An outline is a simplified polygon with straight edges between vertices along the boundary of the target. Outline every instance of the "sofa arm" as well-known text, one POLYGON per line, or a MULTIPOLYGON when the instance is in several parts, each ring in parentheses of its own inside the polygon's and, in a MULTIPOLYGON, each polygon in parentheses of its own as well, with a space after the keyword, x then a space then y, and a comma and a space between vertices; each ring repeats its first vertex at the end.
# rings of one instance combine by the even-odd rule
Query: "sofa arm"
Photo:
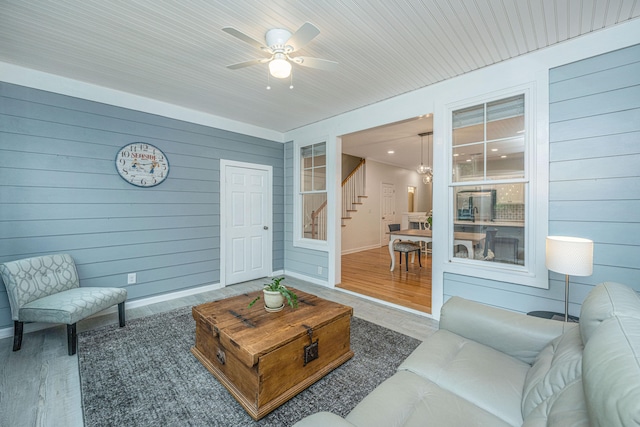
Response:
POLYGON ((329 412, 320 412, 309 416, 301 420, 294 425, 294 427, 325 427, 329 426, 334 427, 355 427, 354 425, 339 416, 329 412))
POLYGON ((443 306, 441 311, 440 328, 485 345, 516 358, 531 365, 540 351, 552 340, 566 331, 578 325, 574 323, 567 323, 553 320, 534 317, 489 306, 457 297, 452 297, 443 306))

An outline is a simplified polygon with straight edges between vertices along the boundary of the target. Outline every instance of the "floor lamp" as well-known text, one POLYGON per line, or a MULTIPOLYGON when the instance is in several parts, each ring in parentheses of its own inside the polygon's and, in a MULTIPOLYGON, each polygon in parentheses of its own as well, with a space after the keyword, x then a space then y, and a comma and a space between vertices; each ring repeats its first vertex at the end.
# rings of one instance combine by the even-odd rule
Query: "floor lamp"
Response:
POLYGON ((550 270, 561 274, 565 274, 565 307, 564 320, 566 323, 569 319, 568 311, 569 295, 569 275, 580 276, 588 276, 592 274, 593 266, 593 241, 588 239, 562 236, 548 236, 546 239, 546 267, 550 270))

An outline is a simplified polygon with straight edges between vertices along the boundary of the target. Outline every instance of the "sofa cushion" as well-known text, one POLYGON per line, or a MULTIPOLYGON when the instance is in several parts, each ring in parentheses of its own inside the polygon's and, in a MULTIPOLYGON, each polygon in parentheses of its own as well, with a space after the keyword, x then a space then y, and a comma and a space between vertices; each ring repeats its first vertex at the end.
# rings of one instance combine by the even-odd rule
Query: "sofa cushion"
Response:
POLYGON ((640 426, 640 303, 633 316, 616 316, 604 321, 593 333, 585 346, 583 358, 583 374, 584 390, 592 427, 640 426))
POLYGON ((589 427, 590 423, 584 397, 583 384, 581 380, 577 380, 558 391, 534 408, 534 410, 526 417, 522 427, 589 427))
MULTIPOLYGON (((536 411, 535 418, 542 418, 549 416, 552 412, 557 413, 561 408, 555 408, 558 398, 565 388, 580 382, 579 392, 583 401, 581 385, 583 345, 578 328, 574 328, 563 335, 555 339, 541 351, 533 365, 527 374, 524 386, 522 404, 523 419, 527 420, 532 412, 536 411)), ((582 416, 586 418, 586 411, 582 416)))
POLYGON ((523 387, 530 365, 487 346, 441 329, 428 338, 402 363, 398 369, 412 372, 432 382, 443 389, 494 415, 508 425, 520 426, 522 422, 521 404, 523 387))
POLYGON ((495 307, 485 305, 454 296, 450 298, 441 309, 440 328, 490 347, 500 352, 516 358, 530 365, 532 364, 539 353, 550 341, 559 336, 567 330, 577 327, 576 325, 531 316, 527 316, 495 307))
POLYGON ((385 381, 375 389, 358 405, 351 412, 346 418, 351 424, 361 427, 387 427, 394 426, 413 427, 436 426, 459 427, 468 427, 471 419, 474 426, 499 427, 505 427, 513 425, 478 407, 472 403, 422 377, 411 372, 401 370, 385 381))
POLYGON ((640 296, 631 288, 627 286, 613 282, 605 282, 598 285, 591 290, 585 299, 581 307, 580 322, 580 327, 583 343, 586 345, 592 334, 599 326, 604 321, 616 315, 625 315, 638 316, 640 309, 640 296))
POLYGON ((109 288, 79 287, 44 297, 26 304, 20 309, 20 320, 26 322, 41 322, 73 324, 87 317, 125 301, 127 297, 127 290, 123 288, 109 288))

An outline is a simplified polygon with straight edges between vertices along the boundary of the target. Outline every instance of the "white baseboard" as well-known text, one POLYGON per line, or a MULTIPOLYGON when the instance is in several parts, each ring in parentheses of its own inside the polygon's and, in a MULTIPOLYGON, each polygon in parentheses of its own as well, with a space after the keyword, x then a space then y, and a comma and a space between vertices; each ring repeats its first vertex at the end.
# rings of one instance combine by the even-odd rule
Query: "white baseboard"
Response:
POLYGON ((325 280, 308 276, 295 272, 285 270, 283 274, 284 274, 291 277, 322 286, 327 287, 331 287, 327 281, 325 280))
MULTIPOLYGON (((222 288, 221 284, 217 283, 164 294, 125 302, 126 309, 136 308, 167 301, 222 288)), ((43 323, 37 322, 35 323, 25 323, 23 333, 28 333, 56 326, 59 324, 43 323)), ((14 332, 12 327, 0 329, 0 339, 13 337, 14 332)), ((113 306, 90 317, 100 316, 117 312, 117 306, 113 306)))
POLYGON ((342 292, 364 299, 386 306, 394 308, 402 311, 411 313, 425 317, 430 318, 437 320, 432 314, 427 313, 413 309, 393 303, 378 299, 362 294, 348 290, 338 287, 333 288, 338 291, 342 292))
MULTIPOLYGON (((223 287, 220 283, 216 283, 174 292, 154 296, 131 301, 126 303, 127 308, 135 308, 180 298, 201 293, 220 289, 223 287)), ((117 307, 113 306, 110 310, 116 311, 117 307)))
POLYGON ((385 245, 380 245, 379 243, 377 244, 352 249, 344 250, 340 253, 343 255, 360 252, 363 251, 380 248, 382 246, 387 246, 385 245))

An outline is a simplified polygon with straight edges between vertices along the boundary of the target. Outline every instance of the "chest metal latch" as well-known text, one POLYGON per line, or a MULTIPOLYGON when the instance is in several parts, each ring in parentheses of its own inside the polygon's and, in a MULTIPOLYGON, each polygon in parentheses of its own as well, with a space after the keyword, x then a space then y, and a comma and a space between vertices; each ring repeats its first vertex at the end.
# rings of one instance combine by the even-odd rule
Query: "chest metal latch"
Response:
POLYGON ((304 347, 304 367, 310 362, 318 358, 319 353, 318 352, 318 340, 313 341, 313 330, 310 326, 303 325, 307 330, 308 335, 310 340, 310 344, 304 347))

